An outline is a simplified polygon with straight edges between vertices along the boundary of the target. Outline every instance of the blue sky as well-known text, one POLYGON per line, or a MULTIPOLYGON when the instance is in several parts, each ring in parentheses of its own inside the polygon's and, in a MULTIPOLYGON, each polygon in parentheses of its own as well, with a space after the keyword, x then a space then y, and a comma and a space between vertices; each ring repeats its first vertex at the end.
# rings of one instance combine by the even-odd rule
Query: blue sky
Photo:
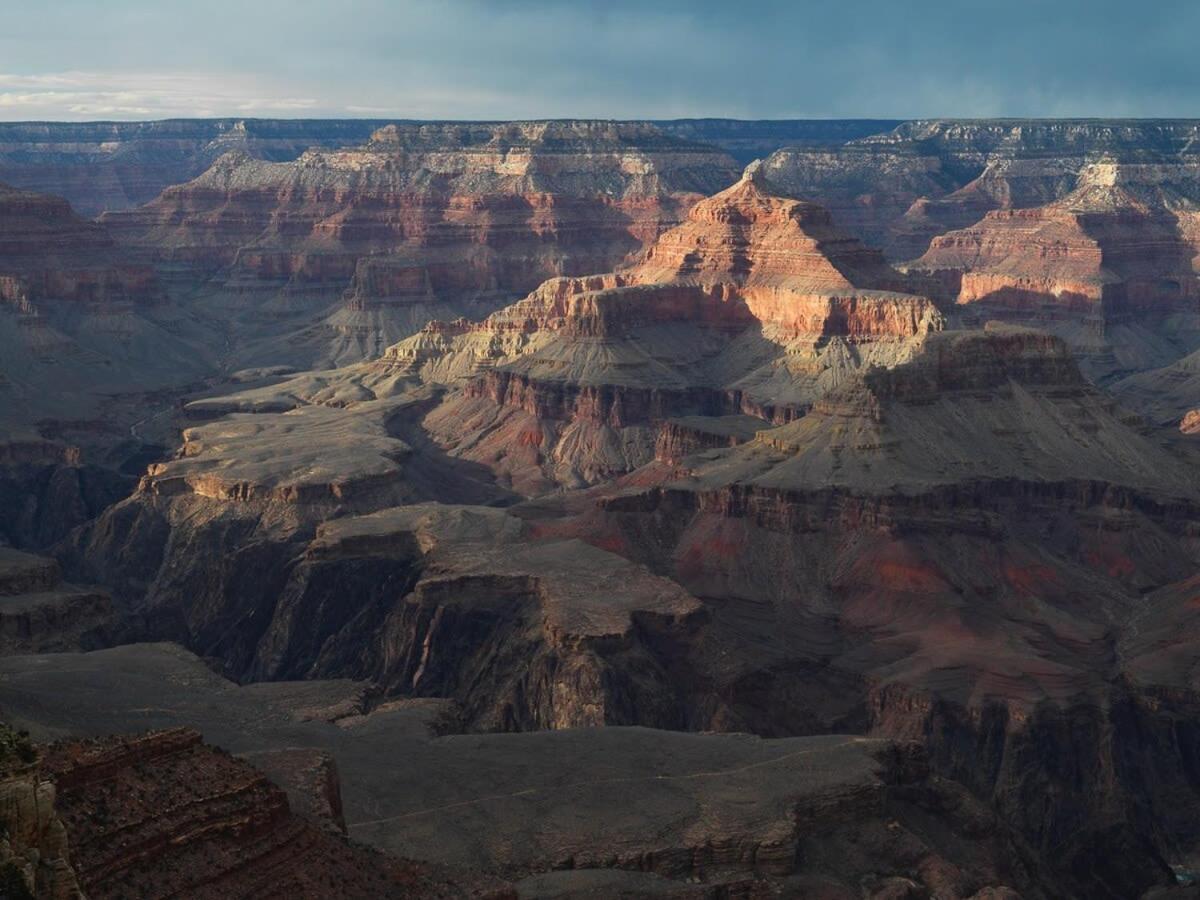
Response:
POLYGON ((339 0, 0 0, 0 119, 140 119, 173 116, 339 116, 432 118, 671 117, 1200 116, 1200 3, 1163 0, 1116 2, 1109 0, 849 0, 813 2, 674 0, 339 0))

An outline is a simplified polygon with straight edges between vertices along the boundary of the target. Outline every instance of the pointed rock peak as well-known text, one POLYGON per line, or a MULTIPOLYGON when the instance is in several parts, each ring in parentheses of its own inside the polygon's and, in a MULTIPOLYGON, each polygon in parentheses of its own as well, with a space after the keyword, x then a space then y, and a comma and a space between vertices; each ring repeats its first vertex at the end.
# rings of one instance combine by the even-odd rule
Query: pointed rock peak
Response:
POLYGON ((772 195, 776 193, 767 177, 764 161, 759 158, 746 165, 738 185, 751 187, 764 194, 772 195))

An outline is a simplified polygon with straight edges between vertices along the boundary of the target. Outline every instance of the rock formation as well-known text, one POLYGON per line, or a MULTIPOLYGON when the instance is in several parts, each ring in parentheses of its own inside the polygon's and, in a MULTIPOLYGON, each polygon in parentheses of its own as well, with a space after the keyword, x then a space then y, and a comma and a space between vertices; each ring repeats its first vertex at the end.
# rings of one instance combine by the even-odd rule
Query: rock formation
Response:
POLYGON ((38 752, 25 733, 17 733, 6 725, 0 725, 0 811, 4 832, 0 839, 0 894, 6 897, 42 900, 82 900, 79 881, 69 853, 69 838, 58 808, 56 786, 42 766, 38 752))
MULTIPOLYGON (((747 168, 739 181, 705 198, 725 156, 643 125, 574 122, 384 127, 368 144, 269 163, 236 152, 145 208, 104 218, 130 252, 153 258, 165 300, 121 302, 198 357, 147 394, 92 409, 129 448, 96 452, 59 413, 0 445, 3 541, 56 559, 0 549, 1 710, 40 739, 61 738, 80 882, 152 887, 169 853, 187 891, 207 854, 220 890, 251 892, 286 866, 292 894, 352 865, 344 835, 450 875, 371 857, 357 868, 454 892, 481 866, 486 884, 524 896, 1162 897, 1200 861, 1199 686, 1195 682, 1200 450, 1192 369, 1200 340, 1195 259, 1200 237, 1193 123, 923 122, 837 146, 820 137, 747 168), (195 727, 237 759, 204 748, 194 733, 80 743, 82 735, 195 727), (921 256, 896 270, 851 232, 921 256), (131 820, 97 817, 101 797, 128 800, 131 820), (84 458, 127 470, 110 481, 92 474, 84 458), (92 776, 111 762, 121 799, 92 776), (380 354, 381 342, 439 315, 380 354), (157 848, 140 862, 126 852, 134 843, 157 848), (64 587, 57 572, 107 593, 64 587)), ((731 147, 770 139, 725 127, 731 147)))
POLYGON ((200 733, 185 727, 139 735, 59 741, 45 748, 43 767, 55 782, 59 815, 72 844, 72 859, 81 886, 88 897, 142 896, 147 897, 286 897, 336 894, 347 897, 463 896, 451 885, 438 883, 429 870, 350 845, 291 812, 286 794, 250 765, 202 743, 200 733))
POLYGON ((531 494, 554 482, 576 486, 629 471, 652 459, 659 433, 668 417, 750 413, 768 421, 784 421, 802 414, 816 398, 857 368, 905 359, 929 331, 941 328, 942 316, 930 299, 904 292, 909 283, 872 251, 834 229, 826 212, 814 205, 777 196, 759 164, 752 164, 738 184, 694 206, 685 223, 663 235, 634 268, 607 275, 548 282, 524 300, 478 323, 432 323, 422 333, 391 348, 382 360, 437 384, 467 383, 425 419, 431 434, 457 456, 488 465, 519 490, 531 494))
MULTIPOLYGON (((1030 208, 1059 200, 1075 188, 1078 173, 1102 156, 1133 164, 1154 164, 1167 173, 1165 181, 1195 185, 1197 167, 1194 145, 1199 125, 1193 120, 939 120, 904 122, 891 131, 860 137, 839 146, 800 146, 778 150, 766 163, 773 180, 786 190, 829 207, 838 226, 884 250, 896 262, 918 258, 936 235, 975 224, 988 211, 1030 208)), ((1190 187, 1192 200, 1200 199, 1190 187)))
POLYGON ((603 122, 537 122, 498 124, 392 125, 379 129, 367 144, 343 151, 312 150, 290 163, 269 163, 239 152, 225 155, 198 179, 169 190, 148 206, 102 219, 127 244, 150 249, 161 258, 228 272, 225 287, 243 292, 285 289, 290 302, 334 309, 318 334, 301 337, 320 342, 307 361, 359 361, 420 328, 428 319, 490 309, 531 290, 548 277, 605 271, 639 253, 660 231, 678 222, 691 204, 734 179, 733 161, 711 148, 668 137, 650 125, 603 122))
POLYGON ((1102 161, 1085 167, 1073 192, 1060 200, 1035 208, 989 212, 977 225, 935 238, 926 254, 909 267, 943 280, 968 314, 1002 318, 1050 328, 1067 336, 1093 375, 1100 377, 1149 368, 1170 355, 1182 323, 1189 336, 1196 331, 1195 314, 1200 287, 1193 261, 1198 246, 1190 240, 1175 207, 1186 201, 1156 179, 1155 169, 1102 161))
POLYGON ((58 564, 54 560, 0 547, 0 652, 13 653, 46 652, 95 648, 103 645, 110 624, 111 604, 107 595, 100 591, 63 584, 58 564))

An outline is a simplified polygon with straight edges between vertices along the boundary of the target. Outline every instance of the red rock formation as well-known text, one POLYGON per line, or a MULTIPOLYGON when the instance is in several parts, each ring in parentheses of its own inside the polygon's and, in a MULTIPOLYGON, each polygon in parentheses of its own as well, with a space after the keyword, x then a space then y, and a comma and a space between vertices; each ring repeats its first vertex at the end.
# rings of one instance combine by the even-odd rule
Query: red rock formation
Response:
POLYGON ((1131 323, 1144 329, 1172 314, 1195 312, 1200 289, 1193 261, 1197 249, 1181 230, 1179 217, 1154 185, 1151 173, 1114 163, 1096 163, 1084 169, 1075 192, 1046 206, 990 212, 978 225, 935 238, 928 252, 909 267, 941 279, 956 295, 959 304, 992 317, 1068 330, 1073 328, 1072 344, 1089 357, 1101 357, 1091 365, 1102 374, 1123 368, 1145 368, 1155 358, 1137 342, 1114 330, 1131 323))
POLYGON ((589 482, 635 468, 653 457, 656 431, 668 416, 750 414, 781 422, 796 416, 847 370, 906 357, 928 331, 941 327, 941 315, 930 299, 903 292, 908 282, 872 251, 834 229, 824 209, 775 194, 759 164, 753 164, 738 184, 694 206, 684 224, 665 233, 634 268, 607 275, 549 281, 522 301, 478 323, 437 323, 390 349, 383 362, 426 379, 452 384, 483 372, 427 419, 427 427, 457 454, 493 467, 522 491, 535 492, 549 483, 589 482))
POLYGON ((458 889, 473 893, 467 886, 439 883, 427 869, 351 845, 291 813, 286 794, 250 765, 202 743, 199 733, 184 727, 132 737, 115 737, 60 741, 44 749, 44 768, 56 781, 60 814, 72 844, 74 861, 82 888, 89 897, 149 896, 230 897, 286 897, 336 894, 348 897, 397 897, 453 895, 458 889))
POLYGON ((360 359, 419 329, 429 318, 495 305, 527 292, 549 277, 607 270, 637 254, 663 230, 678 222, 692 203, 733 180, 733 161, 710 148, 666 136, 650 125, 602 122, 545 122, 504 124, 391 125, 377 131, 367 145, 345 151, 312 150, 291 163, 267 163, 237 152, 221 158, 200 178, 169 190, 147 207, 103 218, 124 242, 149 249, 162 258, 193 263, 209 269, 229 268, 228 286, 243 290, 286 285, 290 295, 346 303, 331 321, 334 360, 360 359))
POLYGON ((152 268, 123 260, 104 228, 78 218, 64 199, 22 191, 0 184, 0 301, 14 305, 24 312, 36 312, 38 301, 59 300, 80 303, 149 302, 161 297, 161 289, 152 268))

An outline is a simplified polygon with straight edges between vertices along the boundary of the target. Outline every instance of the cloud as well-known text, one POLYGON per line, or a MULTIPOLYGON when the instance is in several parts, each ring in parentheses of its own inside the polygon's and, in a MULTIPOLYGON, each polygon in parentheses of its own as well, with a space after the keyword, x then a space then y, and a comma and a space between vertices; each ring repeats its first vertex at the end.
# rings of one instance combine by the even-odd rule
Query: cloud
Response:
POLYGON ((136 118, 197 115, 366 115, 374 117, 453 118, 745 116, 764 117, 1107 115, 1184 116, 1200 114, 1200 57, 1190 44, 1200 27, 1200 3, 1167 0, 1135 5, 1125 0, 866 0, 761 0, 751 5, 724 0, 229 0, 46 0, 8 5, 0 35, 0 59, 11 74, 0 77, 0 118, 136 118))
POLYGON ((292 116, 311 113, 319 106, 316 98, 260 94, 252 83, 222 76, 188 73, 110 73, 67 71, 28 75, 0 73, 0 116, 36 119, 88 118, 158 118, 230 115, 292 116))

